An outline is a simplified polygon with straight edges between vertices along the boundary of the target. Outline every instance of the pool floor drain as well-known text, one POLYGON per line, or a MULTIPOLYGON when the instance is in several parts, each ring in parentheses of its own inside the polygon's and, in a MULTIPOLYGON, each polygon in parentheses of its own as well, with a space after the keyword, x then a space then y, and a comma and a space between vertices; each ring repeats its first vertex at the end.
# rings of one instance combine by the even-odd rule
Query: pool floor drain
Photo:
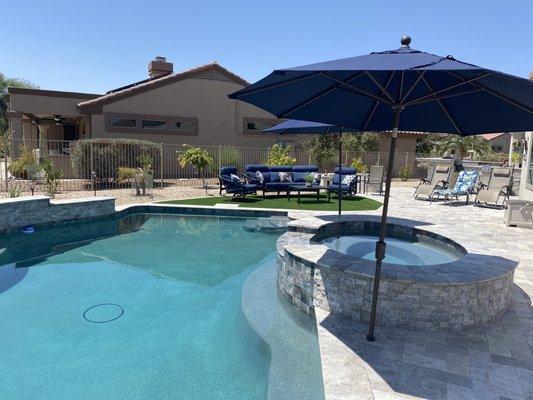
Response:
POLYGON ((117 304, 111 303, 104 303, 100 304, 94 305, 86 309, 83 314, 83 318, 87 321, 93 323, 106 323, 111 322, 121 317, 124 313, 123 307, 117 304))

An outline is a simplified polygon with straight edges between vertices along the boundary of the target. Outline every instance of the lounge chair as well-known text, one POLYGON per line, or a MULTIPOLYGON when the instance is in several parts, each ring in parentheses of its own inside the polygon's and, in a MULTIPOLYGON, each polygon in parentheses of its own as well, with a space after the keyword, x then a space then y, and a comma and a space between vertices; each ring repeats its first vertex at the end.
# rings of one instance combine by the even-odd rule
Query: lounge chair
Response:
POLYGON ((381 195, 383 192, 383 185, 385 181, 385 167, 383 166, 375 165, 370 167, 369 175, 367 185, 370 187, 379 187, 379 194, 381 195))
POLYGON ((334 171, 334 176, 332 181, 329 185, 327 189, 328 195, 328 201, 330 201, 331 193, 338 195, 339 187, 339 183, 341 187, 342 195, 348 194, 351 198, 356 191, 356 186, 357 182, 356 175, 356 169, 351 167, 342 167, 342 181, 340 181, 339 168, 340 167, 336 167, 334 171), (348 185, 345 180, 347 176, 353 177, 353 178, 348 185))
POLYGON ((438 164, 434 166, 434 171, 432 175, 431 182, 426 179, 422 179, 418 186, 417 186, 413 195, 416 200, 421 196, 426 196, 431 201, 433 200, 434 194, 437 190, 446 189, 449 183, 451 173, 453 166, 449 164, 438 164))
POLYGON ((220 188, 219 192, 222 196, 222 191, 226 191, 226 194, 230 194, 234 197, 240 197, 244 198, 248 194, 255 194, 259 188, 257 184, 247 184, 242 181, 237 175, 237 168, 232 166, 228 166, 220 168, 219 176, 220 188))
POLYGON ((469 201, 469 196, 474 193, 476 184, 479 174, 477 170, 464 170, 459 172, 457 180, 453 189, 441 189, 436 191, 435 194, 437 197, 443 196, 445 201, 448 199, 450 206, 454 197, 458 201, 460 196, 466 196, 466 205, 469 201))
POLYGON ((477 195, 475 201, 476 205, 482 205, 498 207, 503 207, 510 194, 513 175, 513 168, 493 167, 490 174, 489 183, 482 186, 477 195))

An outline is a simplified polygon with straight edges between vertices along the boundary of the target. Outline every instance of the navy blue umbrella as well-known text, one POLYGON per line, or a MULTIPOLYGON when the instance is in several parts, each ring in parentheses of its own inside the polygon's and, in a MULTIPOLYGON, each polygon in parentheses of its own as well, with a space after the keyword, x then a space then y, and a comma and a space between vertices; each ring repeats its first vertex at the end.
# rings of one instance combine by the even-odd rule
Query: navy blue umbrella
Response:
POLYGON ((292 120, 288 120, 262 131, 265 133, 280 134, 318 134, 339 133, 339 177, 338 200, 338 214, 341 215, 342 201, 342 185, 340 184, 342 181, 342 128, 327 124, 308 121, 292 120))
POLYGON ((256 83, 230 95, 231 98, 248 102, 268 111, 280 118, 288 118, 326 123, 349 128, 358 131, 392 131, 384 201, 378 241, 376 245, 376 268, 368 340, 374 340, 374 330, 381 266, 385 253, 385 235, 390 189, 391 176, 398 130, 430 132, 453 133, 465 136, 491 132, 519 132, 533 129, 533 81, 459 61, 450 55, 442 57, 410 48, 411 38, 403 36, 400 49, 372 53, 367 55, 336 60, 292 68, 276 70, 256 83))

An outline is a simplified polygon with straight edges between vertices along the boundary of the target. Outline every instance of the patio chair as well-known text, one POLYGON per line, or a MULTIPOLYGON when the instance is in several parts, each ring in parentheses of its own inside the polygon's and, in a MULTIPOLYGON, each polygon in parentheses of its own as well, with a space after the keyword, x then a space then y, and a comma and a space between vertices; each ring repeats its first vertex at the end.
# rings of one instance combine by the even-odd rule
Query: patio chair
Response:
POLYGON ((379 194, 381 195, 383 192, 383 186, 385 182, 385 166, 374 165, 370 167, 369 175, 367 185, 370 187, 374 187, 378 186, 379 188, 379 194))
POLYGON ((256 194, 259 185, 253 184, 247 184, 237 176, 237 168, 232 166, 227 166, 220 169, 219 177, 220 188, 219 192, 222 196, 222 191, 226 191, 226 194, 230 194, 234 197, 240 197, 244 198, 248 194, 256 194))
POLYGON ((453 167, 452 165, 448 164, 438 164, 434 166, 434 171, 432 175, 431 182, 426 179, 422 179, 418 186, 417 186, 413 195, 414 199, 419 199, 419 196, 427 196, 430 201, 433 201, 435 191, 443 189, 446 189, 449 183, 450 177, 453 167))
POLYGON ((437 197, 443 196, 445 201, 448 200, 451 207, 453 197, 458 201, 460 196, 466 196, 466 205, 469 201, 469 196, 474 193, 477 180, 478 180, 479 174, 477 170, 464 170, 459 172, 457 180, 453 189, 441 189, 436 191, 435 193, 437 197))
POLYGON ((506 201, 509 197, 513 175, 513 168, 493 167, 490 174, 489 183, 482 186, 477 195, 475 201, 476 205, 481 205, 497 207, 503 207, 506 201))
POLYGON ((329 185, 327 189, 328 195, 328 202, 330 201, 331 193, 338 195, 339 187, 339 183, 341 187, 341 195, 348 194, 351 198, 356 191, 356 186, 357 182, 356 175, 356 169, 351 167, 342 167, 342 183, 340 180, 339 167, 335 167, 334 174, 332 182, 329 185), (346 183, 345 179, 349 176, 354 178, 349 182, 351 183, 346 183))

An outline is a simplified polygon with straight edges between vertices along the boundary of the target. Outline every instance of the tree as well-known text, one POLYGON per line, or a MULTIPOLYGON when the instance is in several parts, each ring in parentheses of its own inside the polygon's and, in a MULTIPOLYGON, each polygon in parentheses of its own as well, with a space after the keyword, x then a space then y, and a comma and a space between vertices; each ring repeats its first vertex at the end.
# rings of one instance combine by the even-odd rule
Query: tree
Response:
POLYGON ((319 134, 317 135, 313 135, 304 142, 304 146, 311 156, 311 162, 317 165, 320 170, 324 170, 335 161, 338 150, 338 135, 324 134, 319 134))
POLYGON ((283 145, 278 143, 273 145, 269 150, 268 165, 279 166, 294 165, 297 159, 291 156, 291 152, 292 148, 289 146, 284 147, 283 145))
POLYGON ((478 159, 483 156, 491 154, 491 146, 489 141, 482 137, 478 136, 467 136, 465 137, 457 135, 449 135, 441 141, 437 146, 437 155, 441 156, 446 152, 454 152, 462 157, 466 157, 471 154, 474 159, 478 159))
POLYGON ((201 175, 202 183, 203 187, 207 190, 207 186, 205 182, 205 175, 204 173, 206 168, 213 163, 213 159, 210 155, 206 150, 199 147, 195 147, 186 144, 182 145, 187 149, 183 152, 178 154, 178 161, 181 167, 184 167, 188 165, 192 165, 196 169, 198 174, 201 175))
POLYGON ((38 86, 24 79, 18 78, 9 78, 0 72, 0 135, 4 136, 8 128, 7 117, 7 111, 9 104, 8 87, 38 88, 38 86))
POLYGON ((416 153, 423 154, 432 155, 436 155, 436 151, 439 145, 445 138, 442 134, 436 134, 430 133, 432 134, 426 134, 422 136, 416 140, 416 153))
POLYGON ((342 139, 343 145, 343 150, 354 153, 356 157, 357 156, 361 156, 364 152, 372 152, 379 151, 380 147, 380 138, 378 134, 372 133, 348 133, 343 135, 342 139))

